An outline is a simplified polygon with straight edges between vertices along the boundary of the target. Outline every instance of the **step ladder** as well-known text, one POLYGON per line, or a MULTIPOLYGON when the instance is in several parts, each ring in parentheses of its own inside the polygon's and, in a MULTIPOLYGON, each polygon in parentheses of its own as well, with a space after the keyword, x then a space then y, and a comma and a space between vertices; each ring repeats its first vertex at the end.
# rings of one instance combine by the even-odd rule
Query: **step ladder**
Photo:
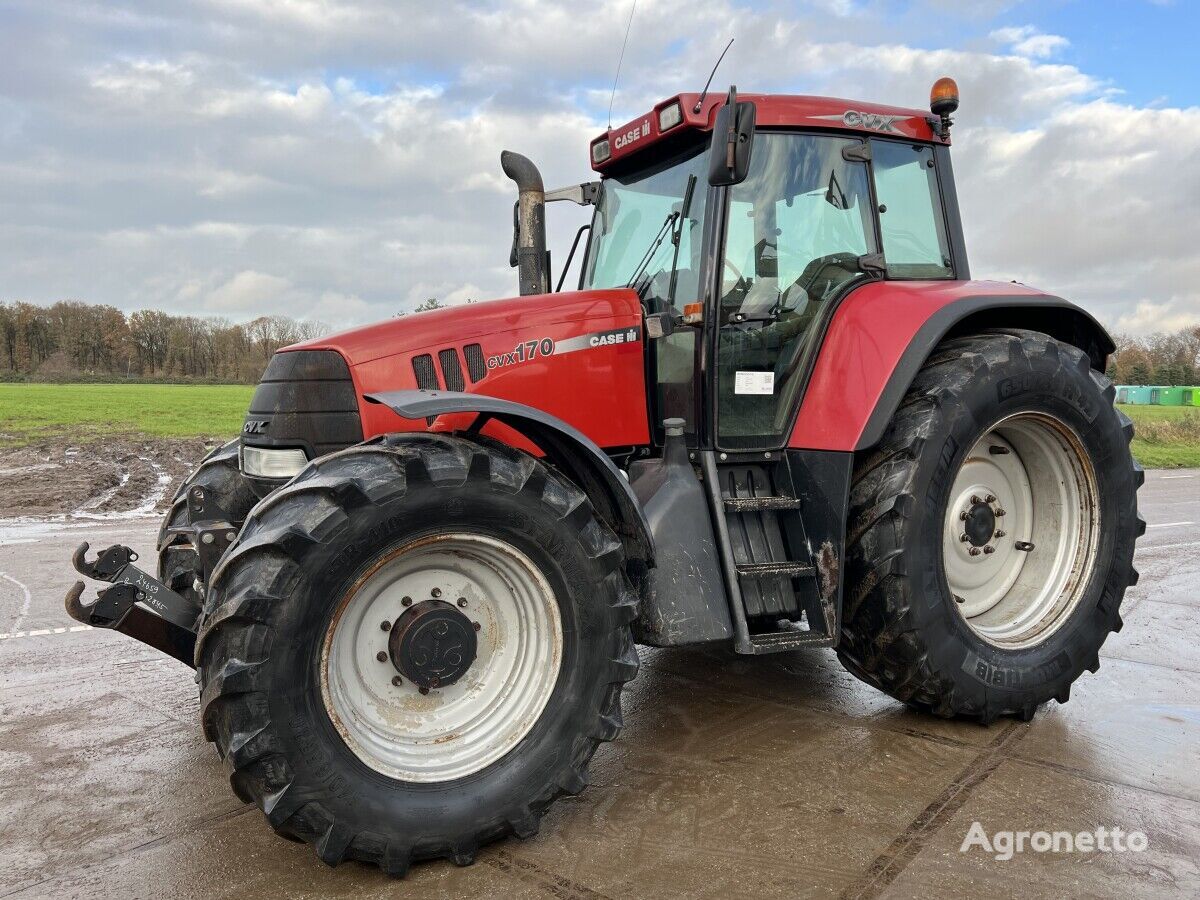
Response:
POLYGON ((735 621, 735 648, 739 653, 762 654, 815 646, 833 646, 836 625, 833 604, 821 603, 819 576, 803 525, 803 501, 795 495, 786 462, 782 458, 769 463, 740 461, 718 464, 713 452, 706 452, 702 461, 724 558, 735 621))

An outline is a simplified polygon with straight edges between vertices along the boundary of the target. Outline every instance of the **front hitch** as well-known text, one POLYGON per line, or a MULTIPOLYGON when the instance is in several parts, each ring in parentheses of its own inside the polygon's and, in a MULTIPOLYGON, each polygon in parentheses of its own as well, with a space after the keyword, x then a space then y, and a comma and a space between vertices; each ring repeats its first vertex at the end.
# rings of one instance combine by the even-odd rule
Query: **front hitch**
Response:
POLYGON ((65 599, 66 612, 75 620, 93 627, 119 631, 160 650, 193 667, 197 622, 201 612, 199 604, 180 595, 133 564, 138 555, 128 547, 116 544, 104 551, 93 562, 86 559, 89 543, 83 542, 72 555, 72 564, 80 574, 92 579, 112 583, 112 587, 100 591, 91 604, 82 602, 85 583, 79 580, 69 590, 65 599))

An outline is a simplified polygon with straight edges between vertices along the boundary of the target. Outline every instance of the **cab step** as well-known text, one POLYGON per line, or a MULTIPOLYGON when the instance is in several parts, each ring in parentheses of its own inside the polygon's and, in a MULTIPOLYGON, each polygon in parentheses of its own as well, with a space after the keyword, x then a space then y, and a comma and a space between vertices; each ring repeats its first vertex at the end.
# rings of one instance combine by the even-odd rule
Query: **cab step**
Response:
POLYGON ((814 574, 815 569, 812 565, 791 561, 780 561, 778 562, 752 563, 742 563, 736 565, 736 570, 739 576, 754 578, 785 577, 796 577, 814 574))
POLYGON ((801 499, 779 496, 763 496, 742 498, 724 497, 724 509, 733 512, 776 511, 799 510, 803 505, 801 499))
POLYGON ((833 647, 833 639, 822 632, 812 631, 790 631, 753 634, 749 635, 749 653, 753 655, 780 652, 803 647, 833 647))

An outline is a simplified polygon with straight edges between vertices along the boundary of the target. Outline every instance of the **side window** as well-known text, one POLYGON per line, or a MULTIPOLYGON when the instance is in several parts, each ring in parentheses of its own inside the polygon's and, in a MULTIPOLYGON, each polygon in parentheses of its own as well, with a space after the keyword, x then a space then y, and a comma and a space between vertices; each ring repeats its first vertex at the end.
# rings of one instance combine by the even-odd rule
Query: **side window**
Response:
POLYGON ((952 266, 931 147, 888 141, 872 140, 873 167, 883 249, 889 276, 901 278, 947 278, 952 276, 952 266))

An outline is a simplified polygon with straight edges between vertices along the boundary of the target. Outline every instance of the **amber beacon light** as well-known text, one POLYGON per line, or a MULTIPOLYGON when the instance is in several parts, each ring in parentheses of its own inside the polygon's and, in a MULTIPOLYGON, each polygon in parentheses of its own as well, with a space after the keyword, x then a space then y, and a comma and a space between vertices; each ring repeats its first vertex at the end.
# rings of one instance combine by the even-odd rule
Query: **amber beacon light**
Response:
POLYGON ((959 107, 959 91, 958 86, 954 79, 947 77, 942 77, 935 82, 930 93, 930 111, 941 118, 941 132, 943 137, 948 137, 952 121, 950 117, 959 107))

